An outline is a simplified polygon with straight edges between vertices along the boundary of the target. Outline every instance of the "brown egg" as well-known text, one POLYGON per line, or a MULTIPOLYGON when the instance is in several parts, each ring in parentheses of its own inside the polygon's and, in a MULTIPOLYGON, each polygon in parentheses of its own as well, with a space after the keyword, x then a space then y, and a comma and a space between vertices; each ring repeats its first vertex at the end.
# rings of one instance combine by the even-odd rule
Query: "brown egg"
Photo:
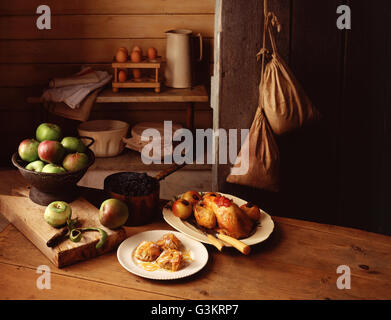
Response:
POLYGON ((128 49, 125 47, 121 47, 117 50, 120 51, 118 50, 123 50, 126 54, 127 56, 128 54, 128 49))
POLYGON ((118 74, 118 81, 121 82, 125 82, 127 79, 127 75, 125 71, 124 70, 120 70, 118 74))
POLYGON ((132 51, 131 56, 131 61, 135 63, 137 63, 141 62, 142 56, 140 52, 138 51, 132 51))
POLYGON ((132 52, 135 51, 139 51, 141 56, 142 56, 143 52, 142 54, 142 50, 140 46, 136 45, 132 48, 132 52))
POLYGON ((151 48, 148 48, 147 52, 147 56, 149 60, 153 60, 156 59, 157 55, 157 50, 153 47, 149 47, 151 48))
POLYGON ((134 79, 140 79, 141 77, 141 70, 139 69, 132 69, 132 71, 134 79))
POLYGON ((126 52, 123 50, 118 50, 116 54, 116 61, 120 63, 123 63, 127 61, 128 60, 128 56, 126 52))

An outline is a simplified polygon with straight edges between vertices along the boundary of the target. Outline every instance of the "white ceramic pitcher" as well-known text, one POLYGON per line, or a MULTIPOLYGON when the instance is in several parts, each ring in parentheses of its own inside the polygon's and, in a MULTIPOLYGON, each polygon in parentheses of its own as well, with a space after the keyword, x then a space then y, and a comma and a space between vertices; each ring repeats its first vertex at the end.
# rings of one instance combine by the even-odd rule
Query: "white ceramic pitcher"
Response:
MULTIPOLYGON (((166 86, 174 88, 188 88, 192 86, 192 64, 191 60, 192 56, 190 43, 192 34, 192 30, 181 29, 176 30, 170 30, 166 32, 167 43, 166 44, 166 58, 165 81, 166 86)), ((200 55, 198 60, 202 61, 202 35, 197 33, 196 37, 198 37, 200 41, 200 55)))

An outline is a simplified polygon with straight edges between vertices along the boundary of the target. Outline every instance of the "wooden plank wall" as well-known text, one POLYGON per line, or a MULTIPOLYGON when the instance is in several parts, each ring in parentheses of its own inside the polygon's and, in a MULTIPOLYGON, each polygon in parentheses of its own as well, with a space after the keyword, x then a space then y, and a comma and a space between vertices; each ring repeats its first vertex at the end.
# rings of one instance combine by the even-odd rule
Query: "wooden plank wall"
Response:
MULTIPOLYGON (((175 28, 186 28, 202 34, 204 38, 205 60, 198 71, 202 76, 202 81, 209 87, 209 79, 213 64, 214 4, 214 0, 181 1, 173 0, 150 0, 146 1, 126 0, 49 0, 44 3, 51 8, 52 18, 52 30, 37 30, 36 25, 36 8, 43 3, 37 0, 15 0, 10 2, 0 0, 0 135, 8 137, 0 156, 0 165, 9 164, 9 154, 16 150, 17 143, 22 139, 31 136, 35 126, 45 119, 67 126, 68 131, 74 132, 77 122, 64 120, 51 116, 45 118, 40 105, 27 105, 26 100, 28 96, 40 96, 49 79, 55 76, 66 76, 78 71, 82 65, 89 65, 103 69, 110 69, 109 64, 117 49, 122 46, 130 48, 137 44, 145 50, 153 45, 164 58, 165 50, 165 31, 175 28)), ((107 118, 126 119, 132 124, 139 121, 169 119, 184 123, 185 113, 182 105, 122 105, 97 105, 91 118, 107 118)), ((212 116, 209 104, 197 104, 195 119, 197 127, 212 127, 212 116)))
MULTIPOLYGON (((271 193, 224 183, 229 170, 228 166, 219 166, 218 189, 248 198, 276 215, 360 228, 376 232, 391 234, 391 204, 388 185, 391 177, 389 166, 390 160, 390 107, 391 70, 390 65, 391 3, 387 1, 352 0, 348 1, 334 0, 315 1, 311 0, 269 0, 271 9, 279 16, 283 29, 278 45, 282 54, 314 103, 325 118, 314 127, 304 129, 278 138, 281 158, 281 193, 271 193), (352 31, 339 31, 336 26, 338 4, 350 4, 352 11, 352 31)), ((257 105, 257 89, 261 64, 255 61, 254 54, 259 50, 263 17, 263 1, 249 0, 245 8, 238 5, 237 1, 228 0, 223 2, 222 22, 223 26, 221 52, 222 77, 219 121, 222 128, 249 128, 257 105), (238 52, 243 46, 245 51, 238 52)))

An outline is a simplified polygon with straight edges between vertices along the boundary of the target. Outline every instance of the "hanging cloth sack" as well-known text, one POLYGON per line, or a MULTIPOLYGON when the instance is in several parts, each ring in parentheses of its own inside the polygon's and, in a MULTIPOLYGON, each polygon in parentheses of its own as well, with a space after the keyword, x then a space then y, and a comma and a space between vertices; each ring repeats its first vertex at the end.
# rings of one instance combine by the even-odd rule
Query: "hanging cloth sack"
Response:
MULTIPOLYGON (((276 135, 281 135, 290 131, 300 128, 306 123, 311 122, 320 118, 320 114, 312 104, 305 92, 283 59, 279 56, 271 25, 267 22, 264 34, 268 31, 273 51, 272 58, 265 68, 262 82, 260 88, 260 104, 267 118, 271 128, 276 135)), ((268 13, 268 19, 272 16, 272 23, 277 24, 280 29, 276 16, 272 13, 268 13)))
MULTIPOLYGON (((259 52, 263 54, 262 63, 261 78, 259 86, 259 90, 260 94, 258 107, 249 133, 236 160, 236 162, 226 180, 227 182, 277 192, 279 191, 279 149, 272 131, 262 109, 261 103, 261 90, 263 83, 265 58, 266 32, 263 33, 263 49, 259 52), (237 168, 248 168, 247 172, 240 172, 237 168), (248 161, 244 165, 242 161, 248 161)), ((264 30, 266 31, 270 20, 269 19, 270 15, 267 11, 267 7, 265 4, 265 23, 264 30)))
POLYGON ((279 150, 272 131, 262 110, 258 107, 249 133, 245 141, 237 158, 235 165, 231 170, 231 174, 227 177, 226 181, 230 183, 238 184, 276 192, 279 191, 279 150), (247 172, 240 172, 239 168, 249 169, 247 172))

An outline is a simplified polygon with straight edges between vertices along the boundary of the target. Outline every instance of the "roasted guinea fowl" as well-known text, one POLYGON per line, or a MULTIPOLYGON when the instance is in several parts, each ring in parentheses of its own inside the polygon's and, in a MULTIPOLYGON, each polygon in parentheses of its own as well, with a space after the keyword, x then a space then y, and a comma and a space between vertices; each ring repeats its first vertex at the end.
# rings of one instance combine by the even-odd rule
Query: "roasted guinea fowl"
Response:
POLYGON ((231 200, 216 193, 208 193, 203 197, 202 201, 197 204, 194 209, 194 215, 198 224, 204 227, 211 229, 215 228, 217 221, 217 231, 221 233, 237 239, 245 238, 250 234, 254 225, 254 221, 231 200))

